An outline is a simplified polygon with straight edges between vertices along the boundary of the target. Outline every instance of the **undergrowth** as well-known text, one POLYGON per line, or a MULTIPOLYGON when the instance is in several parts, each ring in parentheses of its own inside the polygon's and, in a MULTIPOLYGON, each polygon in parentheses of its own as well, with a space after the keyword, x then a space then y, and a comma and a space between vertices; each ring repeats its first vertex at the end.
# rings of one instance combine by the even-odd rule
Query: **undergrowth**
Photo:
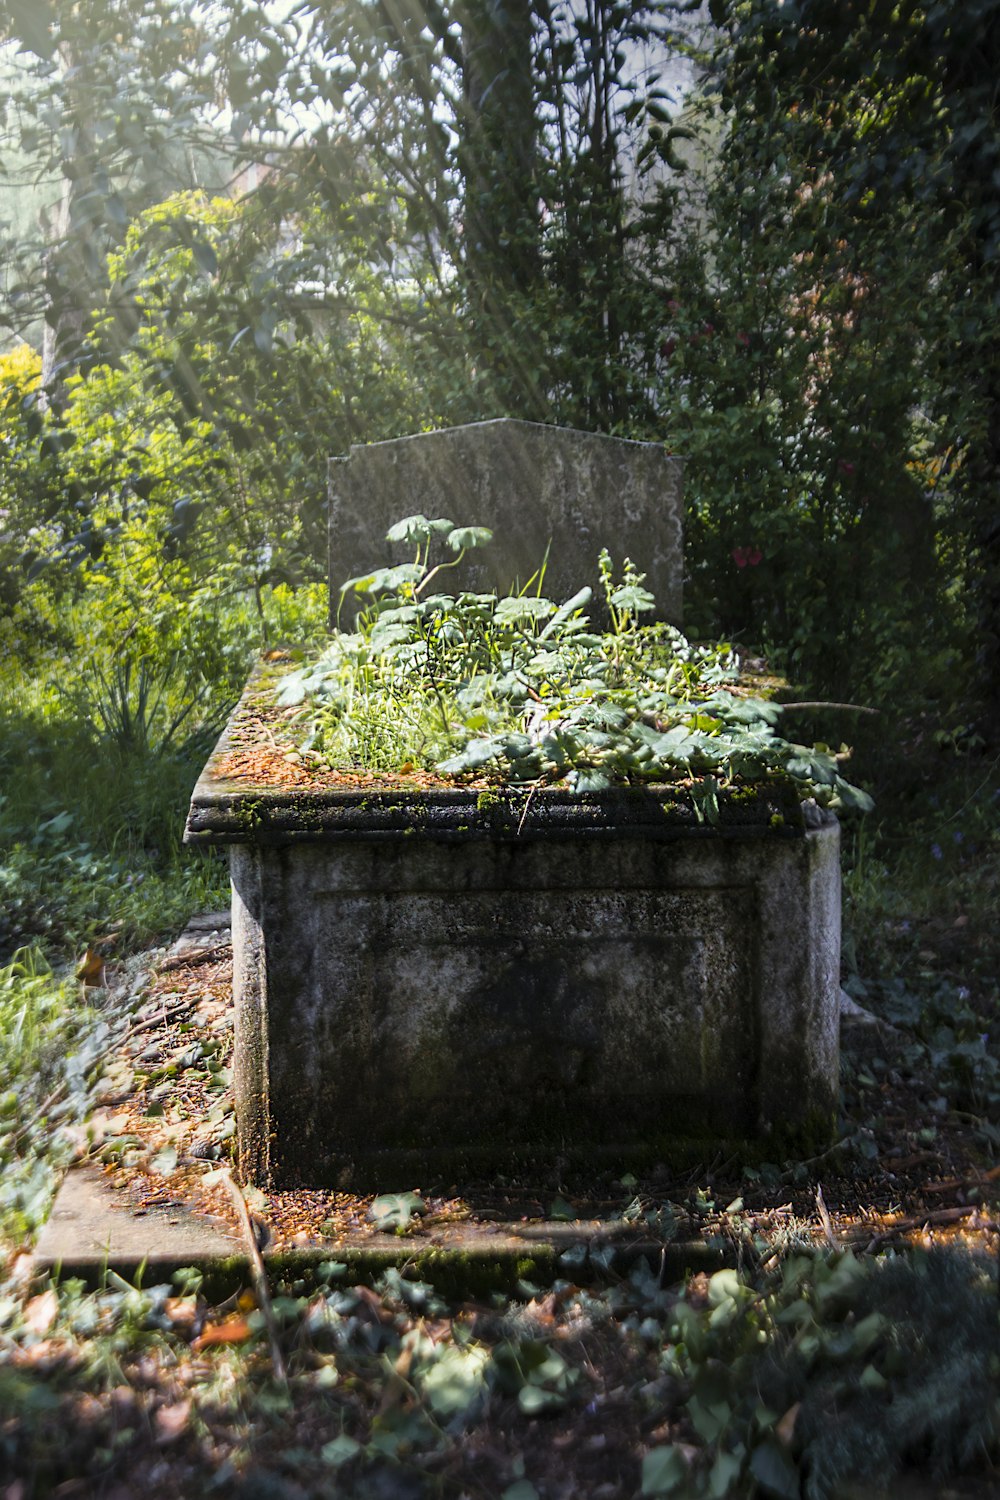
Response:
POLYGON ((211 1309, 200 1296, 197 1273, 182 1271, 174 1284, 134 1288, 112 1273, 96 1296, 74 1282, 40 1291, 30 1301, 0 1300, 0 1435, 7 1478, 21 1477, 27 1500, 81 1477, 114 1493, 269 1495, 279 1500, 382 1495, 418 1500, 468 1492, 525 1500, 565 1493, 717 1500, 837 1500, 846 1482, 869 1482, 887 1493, 909 1469, 937 1477, 981 1466, 998 1455, 997 1300, 989 1267, 966 1253, 944 1251, 860 1261, 850 1255, 793 1255, 768 1272, 742 1276, 727 1270, 667 1289, 645 1261, 611 1284, 583 1289, 568 1280, 457 1308, 407 1271, 389 1270, 372 1287, 351 1285, 343 1263, 328 1262, 317 1282, 278 1286, 273 1307, 287 1380, 275 1379, 262 1315, 245 1304, 211 1309))

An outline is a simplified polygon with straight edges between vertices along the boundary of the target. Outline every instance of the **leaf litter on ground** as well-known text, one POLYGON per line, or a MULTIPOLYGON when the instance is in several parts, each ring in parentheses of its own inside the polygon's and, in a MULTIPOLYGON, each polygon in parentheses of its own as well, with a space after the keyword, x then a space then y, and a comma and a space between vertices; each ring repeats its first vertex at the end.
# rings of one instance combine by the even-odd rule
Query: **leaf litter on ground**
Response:
MULTIPOLYGON (((941 1112, 932 1144, 920 1142, 928 1090, 953 1063, 917 1034, 906 1032, 906 1066, 878 1067, 870 1028, 846 1038, 845 1145, 810 1170, 779 1162, 742 1172, 738 1163, 716 1162, 696 1172, 607 1179, 468 1185, 462 1200, 450 1200, 431 1183, 391 1204, 348 1194, 306 1195, 305 1221, 374 1234, 383 1209, 393 1210, 407 1240, 437 1214, 500 1214, 560 1222, 587 1213, 630 1215, 667 1238, 695 1233, 726 1247, 743 1268, 662 1287, 656 1262, 581 1285, 595 1270, 569 1258, 556 1285, 458 1302, 399 1268, 372 1286, 350 1285, 334 1251, 316 1279, 276 1286, 274 1302, 288 1375, 287 1394, 277 1392, 262 1319, 252 1295, 212 1309, 198 1292, 196 1274, 176 1286, 139 1290, 114 1281, 96 1295, 72 1284, 11 1292, 0 1304, 0 1402, 16 1473, 40 1474, 55 1484, 87 1477, 157 1498, 203 1482, 210 1458, 220 1494, 238 1493, 252 1468, 288 1485, 290 1449, 298 1492, 322 1492, 322 1474, 335 1471, 346 1493, 369 1493, 392 1472, 417 1495, 486 1485, 486 1493, 701 1494, 780 1493, 788 1478, 841 1462, 823 1446, 831 1399, 842 1413, 838 1441, 855 1473, 864 1472, 873 1421, 886 1428, 885 1392, 901 1400, 945 1473, 996 1455, 996 1376, 979 1335, 996 1333, 995 1271, 976 1253, 989 1244, 993 1167, 985 1164, 963 1121, 941 1112), (936 1319, 941 1378, 925 1389, 915 1367, 936 1319), (842 1247, 851 1240, 859 1248, 925 1244, 925 1251, 867 1258, 842 1247), (838 1246, 833 1253, 817 1205, 816 1178, 838 1246), (932 1222, 940 1209, 969 1211, 961 1222, 932 1222), (967 1418, 942 1397, 958 1388, 967 1418), (767 1389, 767 1402, 748 1407, 748 1391, 767 1389), (51 1435, 69 1433, 63 1458, 51 1435)), ((229 980, 226 954, 209 963, 173 967, 147 986, 130 1017, 131 1033, 105 1065, 106 1123, 122 1146, 105 1169, 141 1203, 147 1194, 191 1192, 219 1211, 219 1175, 227 1161, 229 980), (167 1083, 162 1116, 148 1111, 151 1091, 167 1083)), ((261 1195, 253 1210, 281 1224, 288 1244, 301 1232, 292 1198, 261 1195)), ((879 1475, 906 1470, 909 1435, 896 1432, 879 1475)))

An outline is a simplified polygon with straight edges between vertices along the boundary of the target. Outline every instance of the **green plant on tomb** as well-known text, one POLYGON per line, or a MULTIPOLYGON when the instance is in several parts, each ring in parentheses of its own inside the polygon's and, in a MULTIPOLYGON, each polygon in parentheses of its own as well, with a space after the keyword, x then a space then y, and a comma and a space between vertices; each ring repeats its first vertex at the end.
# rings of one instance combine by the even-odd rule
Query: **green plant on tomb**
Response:
POLYGON ((352 631, 337 629, 321 655, 285 679, 278 696, 283 706, 300 705, 308 726, 307 750, 332 767, 377 770, 425 769, 444 779, 479 778, 523 786, 562 785, 577 791, 595 791, 619 784, 680 783, 688 787, 700 814, 715 819, 720 790, 787 777, 803 796, 837 809, 868 810, 871 798, 840 776, 838 756, 824 745, 808 747, 786 741, 777 731, 781 706, 752 696, 740 685, 738 659, 728 643, 695 647, 667 623, 641 623, 655 607, 642 575, 626 558, 619 581, 606 551, 598 561, 605 628, 595 629, 587 612, 593 591, 586 585, 561 604, 541 595, 544 569, 518 594, 430 592, 467 552, 491 541, 489 530, 413 515, 392 526, 386 540, 413 546, 413 560, 349 579, 341 588, 341 610, 351 596, 363 604, 352 631), (446 560, 434 561, 435 549, 444 546, 446 560))

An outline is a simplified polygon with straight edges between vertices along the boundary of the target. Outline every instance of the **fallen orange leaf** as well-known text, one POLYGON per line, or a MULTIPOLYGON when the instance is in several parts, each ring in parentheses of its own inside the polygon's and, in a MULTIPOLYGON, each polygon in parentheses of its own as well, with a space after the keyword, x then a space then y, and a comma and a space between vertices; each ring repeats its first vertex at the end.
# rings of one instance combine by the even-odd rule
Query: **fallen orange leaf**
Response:
POLYGON ((784 1414, 776 1425, 775 1432, 780 1443, 785 1447, 789 1447, 792 1443, 796 1421, 801 1407, 801 1402, 795 1402, 784 1414))
POLYGON ((58 1299, 55 1290, 49 1290, 30 1299, 24 1307, 23 1321, 30 1330, 39 1334, 44 1334, 50 1329, 58 1314, 58 1299))
POLYGON ((191 1349, 196 1352, 213 1345, 238 1344, 250 1339, 254 1332, 249 1323, 242 1317, 235 1317, 218 1324, 210 1324, 205 1327, 201 1335, 192 1342, 191 1349))

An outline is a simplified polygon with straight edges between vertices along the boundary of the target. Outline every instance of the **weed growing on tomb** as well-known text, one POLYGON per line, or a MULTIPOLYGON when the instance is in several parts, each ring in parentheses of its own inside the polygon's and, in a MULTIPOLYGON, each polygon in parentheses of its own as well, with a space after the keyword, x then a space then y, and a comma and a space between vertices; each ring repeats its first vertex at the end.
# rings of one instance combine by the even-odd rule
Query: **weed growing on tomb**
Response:
POLYGON ((351 594, 366 601, 352 632, 338 629, 319 658, 285 680, 279 699, 285 706, 307 701, 308 747, 332 767, 393 771, 422 767, 446 778, 487 776, 523 786, 560 785, 585 793, 627 783, 687 782, 700 814, 714 821, 722 788, 790 777, 803 795, 835 809, 868 810, 870 799, 840 775, 838 756, 827 745, 801 746, 779 736, 780 705, 750 696, 738 683, 738 661, 730 645, 694 646, 670 625, 641 623, 655 603, 636 567, 627 559, 619 580, 606 550, 599 558, 604 629, 591 624, 592 589, 583 586, 562 604, 541 595, 545 569, 519 594, 431 592, 470 549, 488 544, 492 534, 483 527, 455 527, 450 520, 415 515, 393 525, 386 539, 413 547, 413 561, 350 579, 341 588, 342 607, 351 594), (444 545, 448 560, 434 560, 435 545, 444 545))

